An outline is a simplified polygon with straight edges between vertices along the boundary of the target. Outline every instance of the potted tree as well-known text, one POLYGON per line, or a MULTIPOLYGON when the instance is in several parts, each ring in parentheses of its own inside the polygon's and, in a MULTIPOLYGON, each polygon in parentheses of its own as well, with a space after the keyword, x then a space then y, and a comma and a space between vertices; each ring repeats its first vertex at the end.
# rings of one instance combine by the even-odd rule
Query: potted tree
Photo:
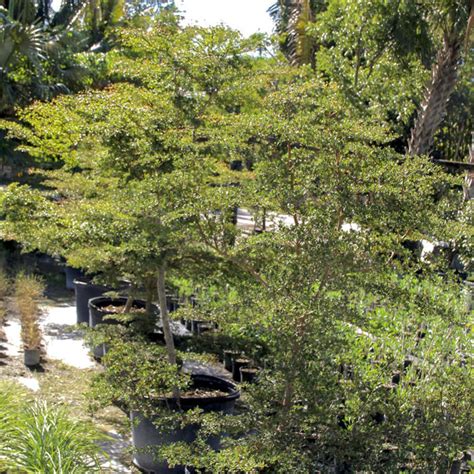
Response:
POLYGON ((142 344, 131 340, 124 342, 115 338, 103 359, 105 370, 94 379, 90 395, 92 404, 95 409, 110 403, 115 403, 131 415, 133 443, 136 449, 134 457, 135 464, 146 471, 165 473, 172 472, 183 472, 184 466, 170 466, 159 449, 166 449, 170 444, 182 442, 190 444, 206 441, 214 450, 219 447, 218 431, 210 438, 208 429, 200 432, 207 413, 231 414, 239 392, 233 384, 226 380, 202 374, 192 374, 181 369, 181 362, 177 365, 170 365, 165 347, 152 344, 142 344), (174 393, 179 389, 179 399, 174 393))
MULTIPOLYGON (((78 101, 66 96, 46 107, 48 112, 62 116, 74 115, 77 135, 81 144, 76 151, 67 126, 55 132, 55 146, 49 147, 50 133, 39 118, 45 110, 42 105, 33 106, 24 118, 35 130, 34 149, 67 149, 61 158, 68 162, 62 169, 43 173, 45 186, 54 189, 55 199, 51 200, 41 192, 14 186, 4 196, 3 205, 8 231, 27 245, 38 247, 52 245, 54 235, 69 264, 92 273, 100 272, 103 281, 110 284, 123 276, 132 282, 129 300, 133 303, 135 291, 143 287, 149 296, 145 307, 150 310, 153 294, 157 295, 166 350, 159 366, 167 373, 178 373, 178 378, 170 393, 160 393, 168 406, 178 408, 181 418, 191 407, 220 412, 220 394, 201 397, 198 392, 222 386, 234 402, 239 393, 227 382, 214 377, 193 377, 193 395, 181 398, 180 370, 167 306, 166 287, 169 276, 180 273, 204 277, 219 261, 199 242, 196 224, 201 218, 201 210, 193 207, 199 195, 206 201, 221 167, 226 170, 219 132, 219 123, 229 112, 228 107, 234 100, 230 83, 238 84, 243 70, 250 71, 253 60, 241 54, 253 42, 241 40, 238 34, 218 27, 214 30, 194 29, 181 30, 171 16, 157 24, 156 30, 125 32, 123 36, 125 56, 118 62, 144 78, 143 84, 125 82, 109 88, 105 93, 87 93, 78 101), (164 58, 153 66, 159 77, 164 69, 176 77, 176 88, 171 92, 165 78, 158 88, 149 84, 141 64, 150 55, 164 58), (182 55, 183 50, 192 51, 197 42, 202 43, 201 56, 182 55), (189 62, 189 68, 178 65, 177 59, 189 62), (202 75, 191 72, 205 69, 213 73, 202 75), (98 154, 89 154, 90 147, 102 151, 98 154)), ((138 413, 133 419, 140 419, 145 427, 156 420, 152 413, 138 413)), ((207 214, 213 213, 217 200, 208 203, 207 214)), ((115 352, 110 351, 107 364, 108 368, 115 352)), ((95 313, 97 299, 90 307, 95 313)), ((127 78, 130 71, 119 71, 127 78)))
MULTIPOLYGON (((201 234, 213 252, 243 271, 238 282, 224 281, 233 297, 219 326, 225 333, 238 322, 242 333, 260 331, 269 352, 269 361, 247 398, 252 416, 251 429, 237 441, 229 442, 227 459, 244 448, 249 462, 275 472, 323 472, 335 467, 336 471, 367 470, 378 472, 414 468, 433 470, 438 466, 449 467, 457 455, 468 449, 469 378, 464 359, 468 342, 468 321, 458 280, 449 277, 449 271, 422 261, 415 255, 402 251, 406 239, 418 240, 434 235, 441 241, 452 233, 452 224, 445 218, 447 208, 455 216, 462 205, 461 196, 448 193, 438 202, 431 195, 440 186, 450 187, 455 181, 426 158, 400 156, 388 144, 389 136, 378 118, 351 107, 334 84, 326 85, 300 71, 278 81, 278 86, 265 97, 260 111, 236 118, 234 136, 242 136, 242 150, 256 155, 254 182, 241 183, 242 200, 250 208, 263 205, 282 217, 272 225, 274 231, 235 240, 234 245, 215 238, 217 225, 224 232, 224 223, 200 223, 201 234), (422 340, 416 336, 420 324, 425 328, 422 340), (361 194, 369 197, 363 204, 359 198, 361 194), (340 372, 341 364, 351 370, 340 372)), ((469 229, 458 222, 457 235, 468 235, 469 229)))
POLYGON ((39 305, 39 300, 43 294, 44 289, 44 285, 38 277, 21 273, 16 277, 15 286, 15 297, 20 317, 21 327, 21 335, 24 351, 24 362, 27 367, 36 366, 40 363, 42 335, 39 323, 40 312, 39 305))

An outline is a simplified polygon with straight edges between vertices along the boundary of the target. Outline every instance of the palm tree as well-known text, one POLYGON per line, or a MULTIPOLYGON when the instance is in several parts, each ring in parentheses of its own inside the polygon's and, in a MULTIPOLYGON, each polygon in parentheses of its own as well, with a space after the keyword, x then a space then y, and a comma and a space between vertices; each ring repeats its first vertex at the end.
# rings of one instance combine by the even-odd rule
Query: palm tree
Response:
POLYGON ((316 48, 316 43, 314 39, 307 35, 306 30, 307 25, 314 21, 316 14, 324 9, 327 2, 324 0, 279 0, 267 10, 275 23, 275 31, 282 36, 281 49, 292 65, 310 64, 314 67, 314 59, 316 48))
POLYGON ((437 54, 436 61, 432 68, 432 75, 417 114, 415 122, 412 128, 408 146, 409 155, 425 154, 429 153, 433 144, 434 135, 439 127, 446 112, 448 102, 458 80, 458 69, 462 62, 463 41, 464 37, 467 49, 470 34, 474 21, 474 0, 446 0, 439 2, 433 8, 431 21, 438 27, 442 36, 442 44, 437 54))
POLYGON ((40 86, 42 73, 41 62, 44 58, 45 35, 41 28, 34 22, 35 10, 34 6, 30 0, 9 0, 7 8, 0 6, 0 114, 11 112, 14 104, 18 102, 19 98, 27 93, 28 88, 40 86), (12 73, 24 67, 23 61, 26 61, 30 67, 29 75, 34 77, 23 82, 15 81, 12 77, 12 73))
POLYGON ((46 99, 58 93, 80 88, 82 78, 87 71, 74 60, 74 52, 90 52, 91 47, 102 43, 108 31, 124 18, 124 0, 64 0, 56 13, 51 10, 51 0, 0 0, 0 116, 9 116, 14 114, 14 106, 23 104, 34 98, 46 99))
POLYGON ((62 0, 59 8, 55 13, 51 7, 52 0, 0 0, 0 117, 14 114, 14 106, 25 103, 32 98, 46 99, 60 92, 68 92, 82 87, 82 80, 87 70, 74 59, 74 54, 78 52, 92 54, 110 49, 113 42, 113 29, 129 18, 142 15, 151 16, 164 8, 171 8, 174 2, 170 0, 62 0))

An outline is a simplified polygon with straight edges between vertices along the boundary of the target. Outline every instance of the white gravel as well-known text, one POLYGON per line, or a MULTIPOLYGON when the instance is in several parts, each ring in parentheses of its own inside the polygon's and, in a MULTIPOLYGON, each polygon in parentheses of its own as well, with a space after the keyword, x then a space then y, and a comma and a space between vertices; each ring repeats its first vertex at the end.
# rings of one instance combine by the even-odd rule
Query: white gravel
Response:
POLYGON ((32 377, 19 377, 18 376, 17 381, 24 386, 34 392, 36 392, 41 388, 37 379, 32 377))
POLYGON ((109 457, 102 464, 102 469, 108 473, 132 473, 131 469, 123 465, 119 460, 123 456, 124 452, 132 451, 132 443, 131 436, 129 439, 125 439, 115 431, 111 431, 107 433, 111 440, 100 444, 105 451, 106 451, 109 457))
POLYGON ((74 305, 63 305, 59 306, 46 306, 42 308, 43 314, 40 323, 43 333, 43 338, 48 358, 61 361, 68 365, 81 369, 91 368, 95 366, 95 362, 90 358, 88 350, 84 344, 82 333, 73 329, 76 322, 76 309, 74 305))

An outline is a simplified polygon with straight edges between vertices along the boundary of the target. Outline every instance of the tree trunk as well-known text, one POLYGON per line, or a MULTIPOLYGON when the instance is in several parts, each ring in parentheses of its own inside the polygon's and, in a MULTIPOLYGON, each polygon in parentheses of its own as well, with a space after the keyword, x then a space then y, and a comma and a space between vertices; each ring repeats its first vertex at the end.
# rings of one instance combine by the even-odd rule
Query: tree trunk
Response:
POLYGON ((314 40, 306 34, 305 28, 314 18, 309 0, 291 0, 287 2, 287 6, 289 13, 287 32, 287 46, 288 50, 287 54, 291 64, 295 65, 311 64, 314 70, 315 65, 314 63, 315 47, 314 40))
POLYGON ((415 155, 428 154, 431 149, 436 131, 439 127, 446 112, 448 101, 456 85, 458 76, 457 72, 460 61, 461 43, 461 38, 451 39, 445 36, 442 49, 438 52, 437 59, 432 71, 432 78, 419 109, 416 121, 411 131, 411 136, 408 145, 408 151, 410 155, 415 155))
POLYGON ((158 273, 157 282, 157 289, 161 315, 164 335, 168 355, 168 359, 171 364, 175 364, 175 366, 177 362, 176 357, 176 351, 173 337, 170 325, 170 321, 167 306, 165 287, 165 266, 166 265, 162 264, 159 269, 158 273))
POLYGON ((130 287, 130 288, 126 303, 123 309, 122 313, 124 313, 125 314, 130 312, 133 306, 135 289, 133 283, 130 287))
POLYGON ((287 37, 282 45, 282 51, 292 65, 311 64, 314 70, 315 64, 315 54, 317 45, 314 39, 306 34, 305 29, 308 23, 314 21, 314 15, 319 11, 325 8, 324 2, 314 12, 310 0, 278 0, 267 10, 275 23, 276 32, 287 37))
MULTIPOLYGON (((464 199, 467 200, 474 199, 474 171, 467 171, 465 179, 464 194, 464 199)), ((470 157, 469 162, 474 164, 474 132, 472 132, 472 139, 470 151, 470 157)))
POLYGON ((146 313, 148 317, 152 317, 153 309, 153 298, 154 286, 153 279, 147 279, 145 284, 146 286, 146 313))

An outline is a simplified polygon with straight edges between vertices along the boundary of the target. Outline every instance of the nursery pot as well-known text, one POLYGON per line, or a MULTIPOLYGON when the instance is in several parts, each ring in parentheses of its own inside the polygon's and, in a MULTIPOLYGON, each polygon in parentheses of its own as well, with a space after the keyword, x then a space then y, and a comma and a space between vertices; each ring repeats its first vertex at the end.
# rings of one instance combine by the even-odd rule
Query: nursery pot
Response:
POLYGON ((167 296, 167 303, 168 311, 171 312, 175 311, 176 310, 179 308, 179 298, 175 295, 171 295, 167 296))
MULTIPOLYGON (((100 296, 99 297, 91 298, 88 303, 89 309, 89 326, 92 328, 99 324, 119 324, 119 320, 108 318, 104 319, 104 317, 109 315, 120 314, 113 310, 107 309, 106 308, 112 305, 120 307, 126 305, 127 299, 126 297, 112 298, 100 296)), ((146 309, 146 302, 142 300, 134 300, 133 302, 132 309, 146 309)))
POLYGON ((232 160, 230 163, 229 168, 230 166, 230 170, 235 171, 242 171, 243 169, 243 164, 242 160, 232 160))
POLYGON ((94 358, 99 361, 105 356, 109 349, 109 345, 104 343, 101 343, 93 348, 92 353, 94 358))
POLYGON ((244 383, 253 383, 258 373, 258 369, 250 367, 240 367, 240 381, 244 383))
POLYGON ((192 320, 191 323, 191 330, 194 334, 199 335, 214 328, 213 324, 209 322, 200 320, 192 320))
POLYGON ((215 328, 213 323, 202 321, 203 322, 199 322, 197 326, 197 335, 200 335, 206 332, 211 331, 215 328))
POLYGON ((36 254, 36 261, 37 267, 40 272, 51 273, 58 273, 58 268, 60 264, 56 258, 50 255, 38 252, 36 254))
POLYGON ((24 364, 27 366, 35 366, 39 365, 40 361, 40 350, 38 349, 25 349, 24 352, 24 364))
POLYGON ((236 381, 240 382, 241 378, 240 369, 243 367, 248 367, 250 364, 250 360, 246 358, 236 358, 233 360, 232 369, 232 378, 236 381))
POLYGON ((240 355, 240 351, 230 350, 226 350, 223 352, 223 356, 224 368, 230 372, 232 372, 233 362, 234 358, 236 358, 240 355))
POLYGON ((75 289, 74 282, 76 279, 78 280, 86 278, 84 272, 81 270, 70 266, 66 266, 65 268, 66 284, 66 288, 69 290, 73 290, 75 289))
POLYGON ((191 332, 194 334, 198 334, 199 332, 199 325, 200 325, 202 321, 198 320, 192 320, 191 323, 191 332))
POLYGON ((88 300, 97 297, 110 290, 108 287, 92 284, 88 278, 79 278, 74 280, 76 302, 77 324, 84 323, 89 323, 89 313, 88 300))
MULTIPOLYGON (((136 466, 148 473, 163 474, 182 474, 186 473, 184 465, 170 469, 166 461, 155 459, 151 451, 153 447, 176 442, 182 442, 189 443, 195 440, 199 427, 195 425, 189 425, 182 429, 178 429, 170 433, 163 433, 156 428, 151 419, 146 418, 136 411, 131 411, 132 427, 132 437, 135 450, 134 462, 136 466)), ((184 398, 180 400, 181 409, 185 411, 199 407, 205 412, 219 412, 223 414, 232 414, 236 399, 240 398, 240 393, 234 384, 226 380, 219 378, 202 374, 193 374, 192 378, 194 388, 207 389, 216 389, 226 393, 226 395, 197 398, 184 398)), ((179 410, 175 399, 162 399, 162 403, 172 410, 179 410)), ((219 439, 213 438, 208 441, 212 449, 219 450, 219 439)))

